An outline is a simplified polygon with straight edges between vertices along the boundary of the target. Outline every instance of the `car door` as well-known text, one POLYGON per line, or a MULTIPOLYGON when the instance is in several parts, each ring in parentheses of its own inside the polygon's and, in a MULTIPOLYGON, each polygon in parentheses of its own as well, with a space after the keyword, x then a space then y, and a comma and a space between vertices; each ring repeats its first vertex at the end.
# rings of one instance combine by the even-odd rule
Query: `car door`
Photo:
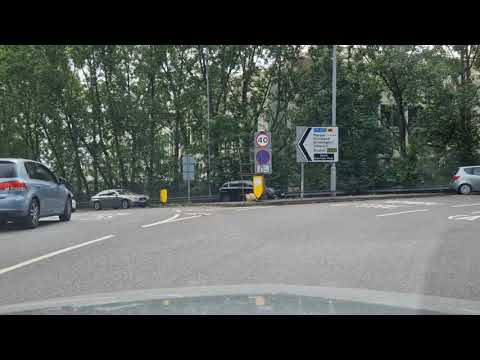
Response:
POLYGON ((112 192, 111 201, 111 207, 118 208, 121 206, 121 200, 122 200, 118 193, 115 191, 112 192))
POLYGON ((473 191, 480 191, 480 167, 474 167, 473 170, 473 172, 471 176, 472 188, 473 191))
POLYGON ((51 188, 52 194, 51 192, 52 198, 52 205, 54 209, 54 214, 60 214, 64 212, 67 193, 64 185, 58 183, 58 179, 45 165, 37 164, 42 169, 40 170, 44 175, 44 176, 50 184, 52 184, 51 188))
POLYGON ((101 198, 101 203, 102 207, 107 208, 111 208, 113 207, 115 192, 113 191, 107 191, 101 198))
POLYGON ((41 216, 46 216, 55 214, 57 210, 55 202, 55 192, 57 184, 53 183, 54 179, 52 179, 48 173, 49 172, 45 172, 41 165, 37 163, 33 162, 26 162, 25 166, 28 175, 30 179, 30 185, 35 189, 35 193, 39 199, 40 203, 40 212, 41 216))

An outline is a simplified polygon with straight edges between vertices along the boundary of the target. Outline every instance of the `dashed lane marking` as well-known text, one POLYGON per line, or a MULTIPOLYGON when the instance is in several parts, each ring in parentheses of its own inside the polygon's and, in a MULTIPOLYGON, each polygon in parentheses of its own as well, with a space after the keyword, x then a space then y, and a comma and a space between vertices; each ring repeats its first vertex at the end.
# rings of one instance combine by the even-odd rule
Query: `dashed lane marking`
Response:
POLYGON ((473 204, 462 204, 450 206, 453 208, 467 207, 474 206, 480 206, 480 203, 477 203, 473 204))
POLYGON ((52 252, 46 254, 26 261, 17 264, 6 268, 0 269, 0 275, 29 265, 61 254, 89 245, 109 239, 116 235, 111 234, 106 236, 93 240, 72 246, 59 250, 52 252))

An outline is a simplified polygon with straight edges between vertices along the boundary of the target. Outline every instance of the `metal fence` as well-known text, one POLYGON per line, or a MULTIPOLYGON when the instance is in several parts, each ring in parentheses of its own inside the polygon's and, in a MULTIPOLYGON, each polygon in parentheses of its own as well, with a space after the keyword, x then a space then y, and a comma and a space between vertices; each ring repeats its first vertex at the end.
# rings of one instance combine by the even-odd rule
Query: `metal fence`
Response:
MULTIPOLYGON (((368 189, 364 191, 349 192, 347 191, 340 191, 336 192, 336 196, 366 195, 381 194, 424 193, 441 193, 450 191, 449 186, 431 186, 429 187, 415 186, 409 187, 398 187, 382 188, 368 189)), ((212 203, 219 202, 219 197, 217 194, 210 196, 191 196, 190 201, 187 196, 176 195, 168 197, 168 203, 173 204, 186 204, 190 203, 194 204, 203 203, 212 203)), ((313 191, 308 192, 304 192, 304 198, 327 197, 332 196, 329 191, 313 191)), ((300 192, 287 192, 278 194, 280 198, 291 199, 300 198, 301 196, 300 192)), ((90 203, 87 201, 79 201, 77 204, 77 208, 81 209, 90 207, 90 203)), ((151 198, 148 205, 155 207, 160 205, 160 198, 151 198)))

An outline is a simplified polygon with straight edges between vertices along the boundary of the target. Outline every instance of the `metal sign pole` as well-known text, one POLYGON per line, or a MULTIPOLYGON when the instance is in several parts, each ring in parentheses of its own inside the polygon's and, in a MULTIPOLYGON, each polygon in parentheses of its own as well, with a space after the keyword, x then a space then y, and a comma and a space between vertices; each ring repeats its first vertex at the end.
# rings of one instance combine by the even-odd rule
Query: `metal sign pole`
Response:
POLYGON ((210 97, 209 74, 209 48, 207 45, 206 60, 205 58, 206 66, 206 76, 207 98, 207 132, 208 154, 208 177, 207 175, 208 189, 209 197, 213 196, 212 195, 211 182, 211 161, 210 138, 210 97))
MULTIPOLYGON (((333 45, 332 52, 332 109, 332 127, 336 127, 336 45, 333 45)), ((332 162, 331 167, 331 181, 330 185, 332 196, 336 196, 336 166, 335 162, 332 162)))
POLYGON ((301 176, 300 193, 300 197, 303 198, 304 196, 304 162, 302 162, 301 165, 301 176))
POLYGON ((187 180, 188 197, 188 201, 189 203, 191 198, 190 191, 190 180, 187 180))

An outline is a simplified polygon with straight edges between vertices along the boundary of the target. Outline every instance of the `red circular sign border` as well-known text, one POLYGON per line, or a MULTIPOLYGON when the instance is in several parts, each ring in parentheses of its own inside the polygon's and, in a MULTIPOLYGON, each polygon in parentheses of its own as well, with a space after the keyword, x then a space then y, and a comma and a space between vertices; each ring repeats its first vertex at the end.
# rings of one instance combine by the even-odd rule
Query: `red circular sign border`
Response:
POLYGON ((261 148, 265 148, 269 146, 271 139, 270 141, 270 136, 264 131, 260 131, 256 136, 255 140, 255 144, 259 147, 261 148), (265 146, 258 144, 258 138, 260 135, 264 135, 267 136, 268 140, 268 142, 265 146))

